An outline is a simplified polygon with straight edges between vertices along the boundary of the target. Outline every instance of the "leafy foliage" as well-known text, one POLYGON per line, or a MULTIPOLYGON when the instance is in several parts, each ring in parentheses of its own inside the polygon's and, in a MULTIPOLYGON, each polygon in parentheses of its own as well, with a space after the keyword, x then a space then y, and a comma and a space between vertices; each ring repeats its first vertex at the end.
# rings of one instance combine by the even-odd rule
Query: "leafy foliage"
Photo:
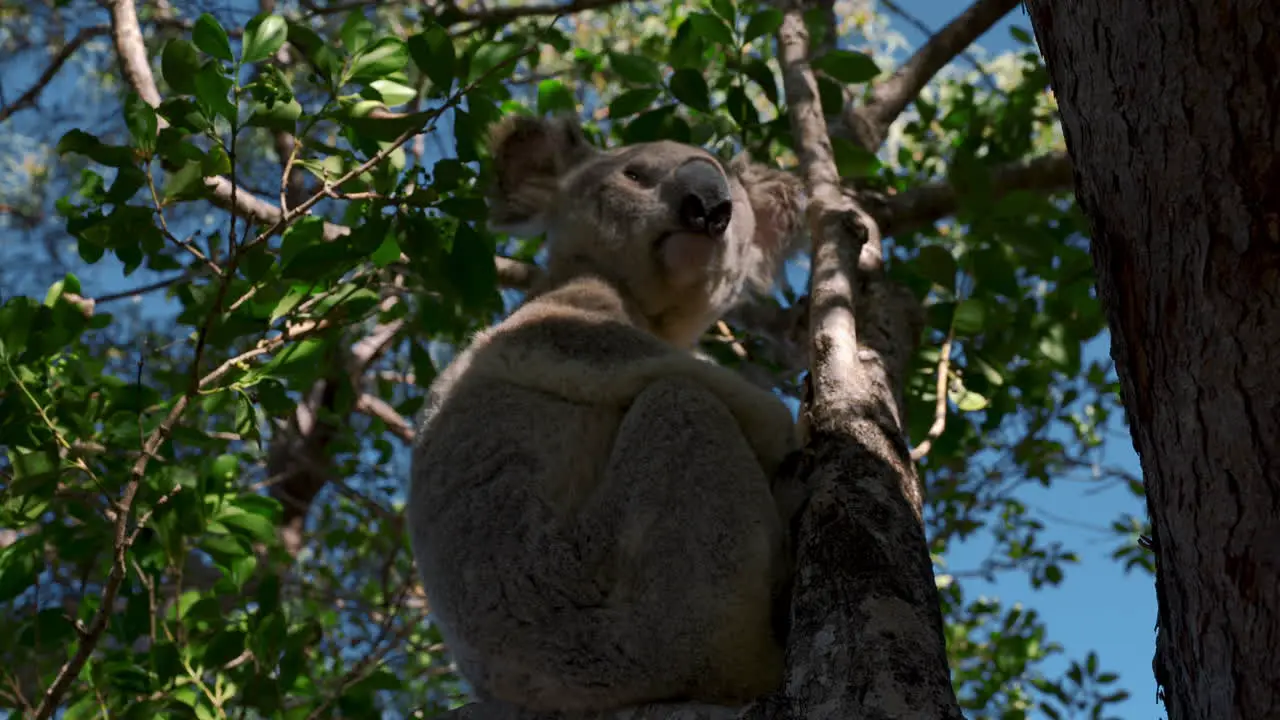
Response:
MULTIPOLYGON (((400 517, 409 425, 427 384, 469 334, 500 317, 520 296, 503 263, 536 261, 540 245, 495 235, 485 226, 486 128, 509 113, 580 112, 593 139, 615 143, 669 139, 791 163, 795 161, 772 41, 782 14, 753 2, 715 1, 644 12, 624 6, 558 19, 535 15, 496 22, 445 3, 437 11, 359 5, 346 12, 261 13, 239 26, 224 14, 145 18, 162 101, 154 108, 128 88, 100 122, 77 121, 45 139, 50 167, 4 197, 11 208, 49 206, 56 215, 38 223, 56 244, 72 238, 77 258, 44 262, 57 276, 6 274, 4 287, 23 288, 0 305, 0 675, 0 707, 31 711, 51 684, 65 681, 64 716, 311 717, 442 710, 465 697, 415 579, 400 517), (146 296, 151 318, 119 301, 146 296)), ((1057 143, 1041 60, 1031 49, 1009 57, 992 91, 970 78, 940 78, 914 105, 891 142, 875 155, 838 136, 833 142, 843 177, 869 194, 890 198, 942 180, 962 189, 950 223, 931 216, 891 238, 891 274, 928 302, 929 328, 909 390, 912 441, 934 435, 938 368, 945 366, 946 421, 922 467, 929 498, 926 521, 935 558, 981 530, 991 534, 993 559, 970 574, 1024 573, 1037 588, 1065 583, 1075 553, 1040 538, 1044 523, 1013 491, 1095 463, 1118 398, 1109 367, 1082 360, 1082 345, 1102 330, 1079 213, 1065 193, 991 192, 996 168, 1051 148, 1057 143)), ((939 572, 956 692, 972 717, 1099 715, 1125 695, 1092 653, 1052 676, 1045 663, 1064 652, 1034 611, 966 597, 963 572, 939 572)), ((841 86, 868 83, 892 65, 870 17, 856 27, 825 28, 861 42, 815 59, 825 108, 839 109, 841 86)), ((750 349, 745 362, 722 337, 708 337, 705 350, 727 362, 765 367, 783 391, 794 392, 796 372, 767 352, 771 338, 742 326, 732 339, 750 349)), ((1151 572, 1149 557, 1134 541, 1146 528, 1130 517, 1115 520, 1116 560, 1151 572)), ((1142 487, 1122 472, 1097 468, 1095 483, 1142 487)), ((795 302, 788 286, 759 306, 777 312, 795 302)), ((91 58, 110 77, 115 59, 108 52, 91 58)), ((48 21, 15 9, 14 22, 34 26, 48 21)))

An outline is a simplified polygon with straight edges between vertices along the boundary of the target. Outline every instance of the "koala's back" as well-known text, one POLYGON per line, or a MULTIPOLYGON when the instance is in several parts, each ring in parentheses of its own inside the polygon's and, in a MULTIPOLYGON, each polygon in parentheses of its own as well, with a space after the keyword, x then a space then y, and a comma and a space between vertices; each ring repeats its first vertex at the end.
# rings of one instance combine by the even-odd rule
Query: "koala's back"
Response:
MULTIPOLYGON (((686 697, 737 703, 773 689, 781 675, 781 651, 771 627, 772 595, 784 571, 783 530, 764 469, 730 409, 694 380, 682 378, 637 382, 632 389, 611 396, 603 385, 611 375, 624 387, 625 357, 660 351, 661 345, 613 343, 627 328, 598 329, 594 358, 580 344, 566 350, 588 358, 567 375, 536 372, 538 365, 566 349, 555 319, 523 323, 515 316, 462 355, 439 379, 430 416, 415 447, 408 510, 415 555, 436 620, 463 673, 481 694, 541 710, 598 710, 621 705, 686 697), (504 343, 504 335, 518 335, 520 343, 504 343)), ((574 336, 589 345, 591 333, 574 336)))

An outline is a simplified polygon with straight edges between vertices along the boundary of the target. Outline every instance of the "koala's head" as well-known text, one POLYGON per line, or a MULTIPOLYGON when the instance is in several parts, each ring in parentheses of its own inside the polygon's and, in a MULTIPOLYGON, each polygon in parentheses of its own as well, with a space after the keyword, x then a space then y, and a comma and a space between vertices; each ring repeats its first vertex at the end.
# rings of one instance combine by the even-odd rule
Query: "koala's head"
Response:
POLYGON ((586 274, 599 276, 617 288, 655 333, 678 345, 691 346, 708 326, 750 289, 768 291, 783 260, 801 235, 802 201, 798 180, 786 173, 736 158, 726 166, 705 149, 665 140, 600 151, 586 140, 575 118, 542 119, 518 116, 499 123, 490 139, 496 177, 490 195, 491 226, 514 235, 548 234, 548 279, 553 286, 586 274))

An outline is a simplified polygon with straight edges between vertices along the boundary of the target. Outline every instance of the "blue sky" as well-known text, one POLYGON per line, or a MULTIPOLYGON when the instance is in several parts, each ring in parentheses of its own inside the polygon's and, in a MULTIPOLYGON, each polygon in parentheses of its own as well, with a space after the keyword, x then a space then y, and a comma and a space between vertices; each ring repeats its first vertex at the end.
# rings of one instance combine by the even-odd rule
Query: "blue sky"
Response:
MULTIPOLYGON (((1097 651, 1104 669, 1120 673, 1123 686, 1131 692, 1131 698, 1115 710, 1120 717, 1147 720, 1164 718, 1163 707, 1155 702, 1155 686, 1151 670, 1155 617, 1153 580, 1144 574, 1124 575, 1121 566, 1107 557, 1117 542, 1114 536, 1097 533, 1067 520, 1074 519, 1104 526, 1123 512, 1145 517, 1145 508, 1122 487, 1098 494, 1092 485, 1061 478, 1049 489, 1030 486, 1017 495, 1032 508, 1049 511, 1038 515, 1045 521, 1044 542, 1059 541, 1079 554, 1082 562, 1066 568, 1066 581, 1057 588, 1033 591, 1023 574, 1012 574, 991 584, 975 579, 965 580, 966 598, 971 601, 981 594, 1000 597, 1006 607, 1017 601, 1037 611, 1048 624, 1050 638, 1065 645, 1068 657, 1082 658, 1089 649, 1097 651)), ((142 285, 158 278, 143 269, 130 278, 120 277, 112 262, 107 261, 84 277, 86 295, 100 295, 142 285)), ((1122 419, 1117 416, 1108 430, 1102 464, 1120 467, 1140 477, 1137 459, 1122 419)), ((940 28, 967 4, 932 0, 898 0, 898 5, 933 29, 940 28)), ((1015 25, 1030 31, 1030 23, 1021 10, 1015 10, 978 41, 992 55, 1015 47, 1008 28, 1015 25)), ((946 558, 952 571, 976 567, 986 554, 988 543, 981 536, 953 548, 946 558)), ((0 129, 0 156, 22 152, 7 136, 15 127, 31 129, 39 116, 30 112, 19 114, 0 129)), ((27 87, 44 61, 4 79, 5 96, 11 100, 27 87)), ((47 98, 63 100, 77 89, 75 66, 68 66, 51 87, 47 98)), ((20 232, 3 224, 7 219, 0 215, 0 260, 22 241, 20 232)), ((893 17, 893 28, 904 35, 912 48, 917 47, 926 37, 909 24, 893 17)), ((1105 332, 1086 347, 1085 362, 1109 353, 1110 337, 1105 332)), ((144 314, 154 317, 167 312, 159 295, 152 295, 143 304, 144 314)), ((33 281, 44 286, 58 278, 55 272, 33 281)), ((1050 670, 1064 670, 1065 663, 1051 664, 1050 670)))

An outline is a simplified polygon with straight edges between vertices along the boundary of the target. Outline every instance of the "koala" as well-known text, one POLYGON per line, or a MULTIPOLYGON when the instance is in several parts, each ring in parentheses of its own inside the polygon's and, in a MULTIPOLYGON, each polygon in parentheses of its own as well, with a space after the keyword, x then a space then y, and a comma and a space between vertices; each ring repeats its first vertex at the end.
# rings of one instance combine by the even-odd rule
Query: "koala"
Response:
POLYGON ((791 413, 775 395, 692 353, 699 336, 726 310, 751 291, 767 289, 801 232, 801 187, 791 175, 738 158, 726 165, 700 147, 659 141, 601 151, 589 143, 574 119, 513 117, 497 125, 490 141, 495 178, 489 197, 491 225, 516 235, 547 234, 545 278, 507 319, 477 335, 433 382, 413 450, 406 516, 413 553, 437 625, 462 673, 481 700, 498 700, 536 712, 590 713, 664 700, 740 705, 780 687, 784 665, 775 614, 790 577, 786 511, 774 497, 771 478, 797 444, 791 413))

